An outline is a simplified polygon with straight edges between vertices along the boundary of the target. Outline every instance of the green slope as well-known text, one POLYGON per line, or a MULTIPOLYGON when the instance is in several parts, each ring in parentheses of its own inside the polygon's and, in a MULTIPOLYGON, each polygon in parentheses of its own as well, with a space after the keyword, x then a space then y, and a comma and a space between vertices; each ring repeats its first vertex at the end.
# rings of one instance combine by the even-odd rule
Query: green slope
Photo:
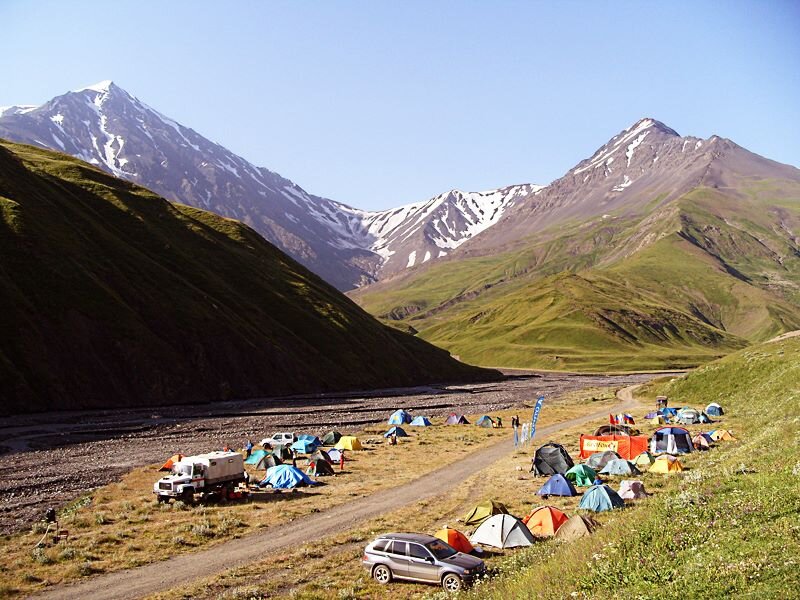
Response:
POLYGON ((750 183, 735 194, 701 187, 645 216, 617 215, 551 228, 500 254, 444 260, 350 294, 369 311, 383 319, 398 320, 418 331, 419 335, 468 361, 486 365, 562 369, 647 369, 691 367, 781 332, 800 328, 800 253, 794 232, 800 230, 800 186, 787 182, 771 187, 760 181, 760 186, 750 183))
MULTIPOLYGON (((613 514, 603 512, 603 525, 592 536, 563 544, 544 542, 506 558, 497 570, 499 575, 464 595, 469 599, 535 598, 539 599, 580 598, 796 598, 799 585, 800 527, 800 419, 796 418, 800 397, 800 336, 780 341, 755 345, 700 368, 686 376, 648 386, 644 394, 650 401, 658 394, 666 394, 678 405, 701 407, 718 401, 726 411, 719 426, 733 430, 738 441, 721 443, 705 454, 696 453, 685 460, 692 466, 679 476, 665 477, 655 496, 613 514)), ((645 478, 647 487, 661 482, 645 478)))
POLYGON ((0 141, 0 411, 7 412, 206 401, 227 398, 406 385, 443 380, 488 378, 496 374, 465 365, 421 340, 380 324, 348 299, 240 223, 193 208, 170 203, 141 188, 116 179, 71 157, 0 141))

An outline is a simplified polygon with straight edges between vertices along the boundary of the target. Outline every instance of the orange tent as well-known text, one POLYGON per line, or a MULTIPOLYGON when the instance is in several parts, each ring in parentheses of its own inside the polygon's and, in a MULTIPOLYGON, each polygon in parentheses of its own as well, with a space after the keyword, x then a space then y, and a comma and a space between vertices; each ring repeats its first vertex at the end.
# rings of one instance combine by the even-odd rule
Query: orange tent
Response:
POLYGON ((463 553, 467 554, 473 551, 474 548, 469 541, 466 536, 457 530, 449 528, 445 528, 438 531, 435 536, 448 544, 456 550, 463 553))
POLYGON ((527 525, 532 534, 545 537, 553 536, 562 525, 568 520, 568 516, 557 508, 550 506, 543 506, 535 509, 521 521, 527 525))
POLYGON ((159 470, 162 471, 171 471, 173 465, 185 457, 181 454, 175 454, 169 458, 159 470))

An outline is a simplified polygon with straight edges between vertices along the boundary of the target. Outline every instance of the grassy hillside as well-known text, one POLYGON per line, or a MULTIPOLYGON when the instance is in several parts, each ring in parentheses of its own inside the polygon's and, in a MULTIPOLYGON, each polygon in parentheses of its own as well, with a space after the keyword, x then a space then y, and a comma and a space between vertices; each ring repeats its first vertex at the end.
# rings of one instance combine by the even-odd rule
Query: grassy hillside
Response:
POLYGON ((724 427, 732 428, 739 441, 721 444, 694 462, 697 466, 670 481, 657 495, 621 512, 589 538, 560 545, 548 542, 511 556, 500 568, 500 575, 467 594, 467 598, 494 599, 517 598, 729 598, 795 598, 800 581, 800 485, 796 484, 800 468, 800 421, 796 416, 800 398, 800 336, 779 342, 756 345, 708 365, 679 379, 650 386, 644 393, 649 397, 665 392, 676 403, 701 407, 715 400, 725 407, 724 427))
POLYGON ((702 187, 646 216, 617 215, 554 227, 510 250, 488 256, 466 257, 436 263, 350 294, 369 311, 385 320, 398 320, 420 332, 420 336, 472 362, 483 365, 587 370, 677 368, 697 365, 743 347, 748 342, 767 339, 783 331, 800 328, 800 253, 794 232, 800 228, 800 186, 785 183, 776 199, 769 188, 749 187, 737 196, 702 187))
POLYGON ((381 325, 348 299, 240 223, 193 208, 170 203, 141 188, 119 180, 65 155, 0 141, 0 368, 1 412, 192 402, 241 397, 405 385, 436 381, 490 377, 495 375, 452 360, 445 352, 400 331, 381 325))

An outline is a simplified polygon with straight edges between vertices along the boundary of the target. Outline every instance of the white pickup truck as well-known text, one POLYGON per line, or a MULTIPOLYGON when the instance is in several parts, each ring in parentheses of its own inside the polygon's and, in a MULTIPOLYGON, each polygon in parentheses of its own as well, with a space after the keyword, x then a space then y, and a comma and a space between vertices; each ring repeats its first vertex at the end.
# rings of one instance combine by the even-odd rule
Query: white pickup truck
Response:
POLYGON ((228 495, 232 493, 237 484, 246 480, 243 458, 238 452, 213 452, 206 454, 185 457, 173 465, 171 474, 160 479, 154 485, 153 491, 159 502, 168 502, 170 498, 176 498, 188 503, 192 501, 195 493, 202 493, 206 495, 213 492, 223 491, 228 495))

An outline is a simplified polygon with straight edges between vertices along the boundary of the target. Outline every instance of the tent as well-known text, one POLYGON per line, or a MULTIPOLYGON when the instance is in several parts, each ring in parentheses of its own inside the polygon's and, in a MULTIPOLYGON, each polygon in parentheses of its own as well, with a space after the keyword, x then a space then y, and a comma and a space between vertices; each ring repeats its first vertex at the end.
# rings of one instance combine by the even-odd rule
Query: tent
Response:
POLYGON ((468 554, 474 551, 475 549, 464 534, 457 530, 449 528, 443 528, 436 532, 435 537, 443 541, 459 552, 468 554))
POLYGON ((663 455, 658 457, 648 471, 652 473, 664 473, 664 474, 683 471, 683 467, 679 460, 675 456, 667 455, 663 455))
POLYGON ((694 436, 692 439, 693 446, 695 450, 701 451, 710 449, 710 443, 708 439, 701 433, 694 436))
POLYGON ((690 408, 684 408, 677 412, 677 421, 682 424, 695 424, 700 422, 700 412, 694 409, 690 408))
POLYGON ((474 532, 470 539, 473 544, 482 544, 502 549, 532 545, 534 539, 529 529, 517 518, 508 514, 497 514, 486 519, 474 532))
POLYGON ((322 445, 322 441, 316 436, 309 434, 301 434, 297 436, 297 441, 308 441, 312 442, 318 446, 322 445))
POLYGON ((640 480, 621 480, 618 492, 619 496, 624 499, 637 499, 644 498, 648 495, 645 490, 644 485, 640 480))
POLYGON ((538 476, 551 475, 557 473, 564 474, 575 464, 565 449, 561 445, 554 442, 548 442, 537 449, 532 460, 531 472, 535 473, 538 476))
POLYGON ((454 425, 469 424, 469 422, 464 415, 460 415, 455 413, 451 413, 447 418, 445 422, 446 425, 454 425))
POLYGON ((705 413, 710 416, 718 417, 724 415, 724 411, 722 407, 717 403, 710 403, 705 409, 705 413))
POLYGON ((339 440, 343 436, 338 431, 332 430, 324 435, 322 439, 322 446, 334 446, 339 440))
POLYGON ((693 449, 690 433, 685 429, 680 427, 662 427, 654 432, 651 438, 650 447, 650 452, 654 454, 664 453, 675 454, 691 453, 693 449))
POLYGON ((332 449, 331 449, 327 452, 330 459, 332 463, 337 463, 341 460, 342 452, 341 450, 334 448, 332 449))
POLYGON ((568 520, 568 516, 556 507, 548 506, 543 506, 534 509, 530 514, 525 517, 522 521, 534 535, 544 537, 552 537, 562 525, 568 520))
POLYGON ((562 475, 557 473, 551 476, 545 484, 538 490, 537 495, 545 497, 552 495, 555 496, 577 496, 578 493, 573 484, 562 475))
POLYGON ((607 463, 605 467, 600 472, 601 474, 612 475, 638 475, 642 474, 635 464, 625 459, 619 458, 621 459, 613 459, 607 463))
POLYGON ((600 427, 595 431, 594 436, 618 435, 631 436, 639 435, 639 430, 628 425, 620 424, 613 424, 609 425, 604 425, 600 427))
POLYGON ((709 432, 709 434, 713 441, 717 442, 720 441, 735 441, 736 439, 730 431, 722 429, 719 429, 709 432))
POLYGON ((677 408, 669 407, 665 407, 658 410, 657 412, 663 416, 670 418, 677 416, 678 410, 677 408))
POLYGON ((587 487, 592 485, 597 475, 594 469, 584 464, 579 464, 570 469, 565 475, 566 479, 579 487, 587 487))
POLYGON ((393 435, 400 437, 408 437, 408 434, 401 427, 397 426, 392 426, 388 431, 383 434, 383 437, 387 438, 393 435))
POLYGON ((317 448, 309 457, 309 462, 313 461, 320 460, 330 463, 333 462, 328 452, 321 448, 317 448))
POLYGON ((175 454, 168 459, 162 466, 159 470, 162 471, 171 471, 174 464, 178 462, 184 458, 184 455, 180 454, 175 454))
POLYGON ((401 425, 412 422, 412 415, 404 410, 402 409, 398 409, 391 415, 388 421, 388 424, 393 425, 401 425))
POLYGON ((655 459, 653 455, 648 451, 646 451, 639 454, 633 461, 636 466, 640 468, 649 468, 650 465, 652 465, 655 459))
POLYGON ((555 538, 564 541, 572 541, 591 534, 598 526, 596 522, 589 517, 581 515, 573 515, 557 530, 555 538))
POLYGON ((355 451, 364 449, 360 441, 357 437, 351 436, 342 436, 339 441, 334 448, 341 450, 348 450, 355 451))
POLYGON ((283 462, 278 455, 270 453, 266 453, 256 464, 256 469, 262 469, 267 470, 268 468, 283 464, 283 462))
POLYGON ((616 458, 620 458, 620 455, 613 451, 608 450, 601 452, 596 452, 590 455, 585 462, 585 464, 595 470, 598 470, 603 468, 612 460, 616 458))
POLYGON ((426 417, 421 415, 416 417, 411 421, 410 426, 424 426, 426 427, 431 425, 430 420, 426 417))
POLYGON ((465 525, 479 525, 491 516, 501 514, 509 514, 504 504, 490 500, 486 500, 472 508, 466 515, 463 520, 465 525))
POLYGON ((483 415, 474 424, 480 427, 489 428, 493 427, 494 423, 493 419, 487 415, 483 415))
POLYGON ((708 423, 712 423, 713 422, 710 418, 705 412, 701 412, 698 419, 700 424, 701 423, 706 424, 708 423))
POLYGON ((624 507, 624 501, 613 489, 606 485, 595 485, 588 489, 584 494, 578 508, 588 510, 595 512, 600 512, 624 507))
POLYGON ((308 468, 306 470, 306 474, 313 476, 323 476, 334 475, 334 471, 331 465, 328 461, 321 459, 310 461, 308 468))
POLYGON ((298 453, 309 454, 313 452, 320 445, 315 442, 311 440, 305 439, 301 440, 299 439, 290 446, 290 449, 298 453))
POLYGON ((288 446, 282 445, 277 445, 272 448, 272 453, 278 458, 283 461, 287 460, 291 460, 292 455, 291 451, 288 446))
POLYGON ((284 464, 268 468, 265 477, 259 484, 260 488, 269 485, 277 489, 289 489, 306 485, 316 485, 316 482, 312 480, 304 473, 298 469, 291 466, 284 464))
POLYGON ((251 465, 257 465, 262 458, 268 454, 266 450, 257 449, 252 451, 250 456, 244 462, 251 465))

